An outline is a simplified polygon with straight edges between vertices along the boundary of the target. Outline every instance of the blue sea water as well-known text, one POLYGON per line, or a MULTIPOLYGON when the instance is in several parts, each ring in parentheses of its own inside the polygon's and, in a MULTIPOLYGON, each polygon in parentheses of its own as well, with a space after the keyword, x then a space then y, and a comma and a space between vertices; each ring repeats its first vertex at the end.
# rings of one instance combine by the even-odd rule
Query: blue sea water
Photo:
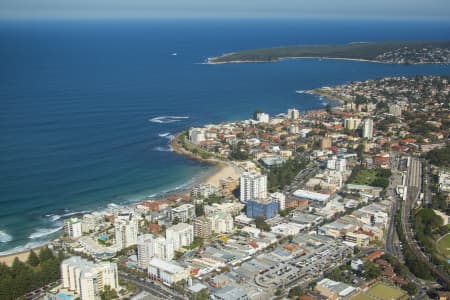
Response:
POLYGON ((97 209, 111 202, 128 202, 182 188, 204 173, 210 171, 210 167, 174 154, 168 147, 170 135, 195 125, 250 117, 255 109, 262 109, 272 114, 284 112, 292 106, 303 110, 319 108, 326 105, 316 97, 306 94, 298 95, 295 91, 386 76, 426 74, 450 74, 450 67, 445 65, 426 65, 408 66, 346 61, 308 59, 283 61, 278 63, 211 65, 200 64, 208 57, 242 49, 295 44, 341 44, 357 41, 414 40, 441 40, 450 38, 450 21, 417 20, 413 21, 294 19, 244 20, 229 19, 223 20, 21 21, 0 21, 0 252, 15 251, 38 244, 56 235, 61 227, 63 217, 75 212, 97 209), (159 118, 171 115, 178 118, 159 118))

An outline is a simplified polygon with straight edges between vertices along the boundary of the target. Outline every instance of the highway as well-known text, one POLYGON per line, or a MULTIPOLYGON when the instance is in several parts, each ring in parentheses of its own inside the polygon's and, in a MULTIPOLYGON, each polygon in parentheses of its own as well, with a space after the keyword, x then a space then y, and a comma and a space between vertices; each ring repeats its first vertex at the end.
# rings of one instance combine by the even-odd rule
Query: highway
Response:
POLYGON ((410 224, 411 211, 418 199, 421 191, 422 175, 422 162, 417 158, 411 157, 410 163, 407 174, 407 182, 408 188, 406 200, 402 208, 401 217, 402 228, 405 235, 406 241, 415 256, 426 264, 441 283, 450 288, 450 277, 430 261, 428 257, 421 249, 414 237, 413 230, 410 224))

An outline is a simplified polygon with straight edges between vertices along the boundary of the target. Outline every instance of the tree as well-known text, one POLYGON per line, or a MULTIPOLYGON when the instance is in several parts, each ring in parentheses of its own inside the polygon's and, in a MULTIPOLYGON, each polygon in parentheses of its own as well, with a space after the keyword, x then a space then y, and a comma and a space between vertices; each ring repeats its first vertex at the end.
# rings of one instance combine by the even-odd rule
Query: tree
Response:
POLYGON ((260 217, 258 217, 255 219, 256 227, 261 230, 269 232, 271 229, 270 225, 266 223, 264 219, 260 217))
POLYGON ((118 295, 115 289, 110 289, 112 288, 108 285, 105 285, 103 291, 100 292, 100 294, 101 300, 108 300, 117 299, 118 297, 118 295))
POLYGON ((332 109, 331 105, 329 103, 325 106, 327 107, 325 108, 327 113, 330 114, 332 109))
POLYGON ((40 262, 40 261, 36 253, 32 250, 31 250, 28 257, 27 262, 30 265, 34 267, 38 266, 40 262))
POLYGON ((54 256, 51 250, 46 246, 46 247, 41 248, 40 252, 39 253, 39 258, 41 262, 54 258, 54 256))
POLYGON ((378 277, 381 273, 380 269, 372 262, 370 261, 368 261, 364 263, 363 268, 365 276, 368 280, 374 279, 378 277))
POLYGON ((408 284, 402 286, 402 289, 406 291, 407 291, 407 293, 411 296, 415 295, 416 293, 417 295, 417 287, 414 283, 410 282, 406 283, 408 284))
POLYGON ((288 297, 291 298, 297 298, 305 293, 303 291, 300 286, 296 286, 294 287, 289 290, 288 297))

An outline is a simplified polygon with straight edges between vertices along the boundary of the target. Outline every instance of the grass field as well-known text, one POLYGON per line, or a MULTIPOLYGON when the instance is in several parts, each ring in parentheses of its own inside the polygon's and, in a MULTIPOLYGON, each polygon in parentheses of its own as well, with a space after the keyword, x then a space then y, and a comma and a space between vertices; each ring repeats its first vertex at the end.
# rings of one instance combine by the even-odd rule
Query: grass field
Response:
POLYGON ((390 300, 399 300, 408 299, 407 293, 398 288, 379 282, 374 285, 365 292, 362 292, 351 298, 351 300, 371 300, 375 299, 390 300))
POLYGON ((385 169, 379 168, 369 169, 362 167, 355 167, 349 179, 349 181, 353 184, 365 185, 386 188, 389 184, 389 177, 391 176, 391 172, 389 169, 385 169))
POLYGON ((351 182, 354 184, 369 185, 377 178, 377 174, 375 170, 363 169, 358 172, 357 177, 351 182))
POLYGON ((449 234, 439 241, 438 246, 440 253, 448 259, 450 259, 450 234, 449 234))

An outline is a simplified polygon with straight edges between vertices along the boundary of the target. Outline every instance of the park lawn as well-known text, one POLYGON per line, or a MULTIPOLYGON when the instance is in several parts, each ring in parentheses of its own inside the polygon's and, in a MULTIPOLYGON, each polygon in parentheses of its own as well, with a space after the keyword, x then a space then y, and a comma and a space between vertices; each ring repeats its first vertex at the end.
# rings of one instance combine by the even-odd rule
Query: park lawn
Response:
POLYGON ((440 240, 438 244, 439 252, 448 259, 450 259, 450 233, 440 240))

